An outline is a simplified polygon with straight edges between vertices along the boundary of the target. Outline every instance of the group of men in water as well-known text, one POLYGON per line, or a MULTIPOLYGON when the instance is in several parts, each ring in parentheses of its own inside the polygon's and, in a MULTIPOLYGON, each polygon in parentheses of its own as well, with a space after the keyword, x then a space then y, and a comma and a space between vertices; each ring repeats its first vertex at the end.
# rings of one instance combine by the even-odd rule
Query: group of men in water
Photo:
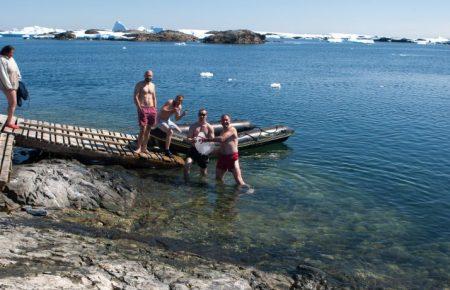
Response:
MULTIPOLYGON (((198 111, 198 120, 190 126, 186 139, 192 145, 186 158, 184 171, 186 180, 188 179, 191 167, 194 162, 198 164, 202 176, 207 176, 207 168, 209 161, 209 156, 199 152, 195 146, 196 142, 204 143, 209 142, 220 143, 219 156, 216 167, 216 180, 223 181, 224 174, 228 171, 232 172, 235 180, 238 185, 245 185, 241 172, 239 163, 238 144, 238 137, 237 130, 231 124, 231 117, 226 114, 221 116, 221 122, 223 129, 220 135, 216 137, 213 126, 207 122, 207 110, 203 108, 198 111)), ((179 95, 174 99, 170 99, 164 104, 159 112, 157 112, 157 105, 156 88, 152 81, 153 77, 153 72, 149 70, 144 73, 144 80, 137 83, 134 92, 134 101, 137 108, 140 130, 135 153, 149 153, 147 147, 150 136, 150 132, 153 128, 157 127, 166 133, 165 148, 165 154, 170 157, 173 155, 170 150, 171 139, 175 130, 181 132, 180 128, 169 118, 174 114, 176 122, 185 116, 187 111, 182 111, 182 103, 184 99, 183 95, 179 95)))

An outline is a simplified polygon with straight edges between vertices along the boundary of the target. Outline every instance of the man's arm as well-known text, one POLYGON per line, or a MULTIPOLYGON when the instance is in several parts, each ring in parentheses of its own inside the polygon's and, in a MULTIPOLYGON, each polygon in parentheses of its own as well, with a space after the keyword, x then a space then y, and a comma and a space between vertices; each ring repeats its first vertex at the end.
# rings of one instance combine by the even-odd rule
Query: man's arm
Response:
POLYGON ((140 90, 140 83, 137 83, 135 87, 134 94, 134 102, 139 112, 140 111, 142 110, 139 98, 140 90))
POLYGON ((231 127, 231 134, 226 134, 219 136, 211 138, 208 138, 204 141, 208 142, 212 142, 221 143, 225 142, 229 139, 231 139, 233 140, 238 138, 237 130, 233 127, 232 129, 231 127))
POLYGON ((212 125, 208 124, 208 134, 207 138, 209 138, 213 139, 215 136, 214 129, 212 125))
POLYGON ((153 84, 154 90, 153 97, 154 107, 157 108, 158 108, 157 105, 156 90, 155 84, 154 86, 153 84))
POLYGON ((182 110, 182 106, 180 104, 179 108, 175 109, 175 117, 177 122, 179 120, 186 115, 186 111, 185 110, 182 114, 181 112, 182 110))
POLYGON ((3 61, 0 60, 0 80, 7 91, 8 90, 12 90, 13 88, 8 75, 7 72, 6 68, 3 62, 3 61))
POLYGON ((190 126, 188 132, 186 140, 191 143, 195 143, 195 139, 193 135, 194 135, 194 126, 190 126))

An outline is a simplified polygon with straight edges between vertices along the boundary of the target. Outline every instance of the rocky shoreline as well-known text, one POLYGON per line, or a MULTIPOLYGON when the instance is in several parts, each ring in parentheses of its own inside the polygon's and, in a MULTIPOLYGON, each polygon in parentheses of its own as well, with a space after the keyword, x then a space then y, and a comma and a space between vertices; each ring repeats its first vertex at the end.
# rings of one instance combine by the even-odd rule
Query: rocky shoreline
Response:
POLYGON ((37 162, 15 166, 10 184, 0 197, 0 226, 1 230, 0 239, 0 283, 4 289, 52 289, 56 288, 79 289, 93 288, 98 289, 330 289, 325 273, 306 265, 301 265, 294 269, 291 275, 264 272, 249 266, 234 265, 178 249, 173 249, 162 241, 155 238, 138 238, 129 235, 124 215, 139 202, 139 192, 136 188, 138 180, 131 170, 118 170, 112 166, 89 166, 73 160, 53 159, 45 159, 37 162), (96 220, 82 223, 68 221, 67 216, 82 213, 83 211, 107 214, 112 222, 108 226, 96 220), (35 212, 20 211, 25 204, 44 209, 44 217, 33 216, 35 212))

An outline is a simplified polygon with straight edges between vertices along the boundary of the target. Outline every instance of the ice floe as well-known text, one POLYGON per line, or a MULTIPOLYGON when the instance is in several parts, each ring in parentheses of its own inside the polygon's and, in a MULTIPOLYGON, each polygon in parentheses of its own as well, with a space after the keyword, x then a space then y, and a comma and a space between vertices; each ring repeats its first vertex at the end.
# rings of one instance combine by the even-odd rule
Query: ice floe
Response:
POLYGON ((175 43, 174 45, 179 46, 186 46, 186 43, 184 42, 177 42, 179 43, 175 43))
POLYGON ((201 72, 200 75, 202 78, 211 78, 215 75, 213 73, 209 72, 201 72))
POLYGON ((269 86, 272 88, 279 89, 281 89, 281 84, 279 83, 273 83, 269 86))

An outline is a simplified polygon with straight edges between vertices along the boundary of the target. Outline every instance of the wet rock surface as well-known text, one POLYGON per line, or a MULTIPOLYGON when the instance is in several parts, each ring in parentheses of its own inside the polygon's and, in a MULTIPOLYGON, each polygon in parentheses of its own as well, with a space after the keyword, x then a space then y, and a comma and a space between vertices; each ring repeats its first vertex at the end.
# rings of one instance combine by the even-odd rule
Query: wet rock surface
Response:
POLYGON ((258 34, 249 30, 230 30, 226 31, 212 31, 207 34, 213 34, 203 39, 203 43, 226 44, 261 44, 265 43, 265 35, 258 34))
POLYGON ((326 289, 312 281, 308 284, 298 284, 293 278, 282 275, 263 272, 250 267, 242 267, 203 258, 197 255, 184 252, 172 252, 138 242, 124 239, 111 239, 104 237, 84 235, 65 230, 55 222, 42 218, 28 218, 18 214, 10 216, 0 213, 0 273, 0 283, 3 289, 151 289, 326 289))
POLYGON ((67 40, 76 39, 76 36, 74 32, 72 31, 68 31, 66 32, 55 34, 54 39, 59 40, 67 40))
POLYGON ((289 275, 265 272, 253 268, 252 264, 234 265, 218 257, 204 257, 194 253, 197 246, 174 238, 160 237, 152 232, 138 234, 129 232, 141 221, 128 215, 139 203, 139 183, 143 181, 131 171, 118 166, 85 165, 77 161, 60 159, 45 159, 35 163, 15 165, 12 178, 7 191, 0 194, 0 268, 0 289, 277 289, 329 289, 325 274, 317 269, 301 265, 289 275), (49 213, 44 217, 34 216, 20 209, 23 205, 44 206, 49 213))
POLYGON ((35 163, 15 166, 10 182, 7 187, 7 196, 23 205, 28 205, 45 207, 51 209, 75 208, 93 210, 91 209, 104 208, 111 212, 120 214, 133 206, 136 198, 136 192, 133 185, 136 181, 132 174, 127 174, 127 170, 114 170, 115 166, 104 167, 86 166, 77 161, 58 159, 53 159, 49 160, 45 160, 35 163))

